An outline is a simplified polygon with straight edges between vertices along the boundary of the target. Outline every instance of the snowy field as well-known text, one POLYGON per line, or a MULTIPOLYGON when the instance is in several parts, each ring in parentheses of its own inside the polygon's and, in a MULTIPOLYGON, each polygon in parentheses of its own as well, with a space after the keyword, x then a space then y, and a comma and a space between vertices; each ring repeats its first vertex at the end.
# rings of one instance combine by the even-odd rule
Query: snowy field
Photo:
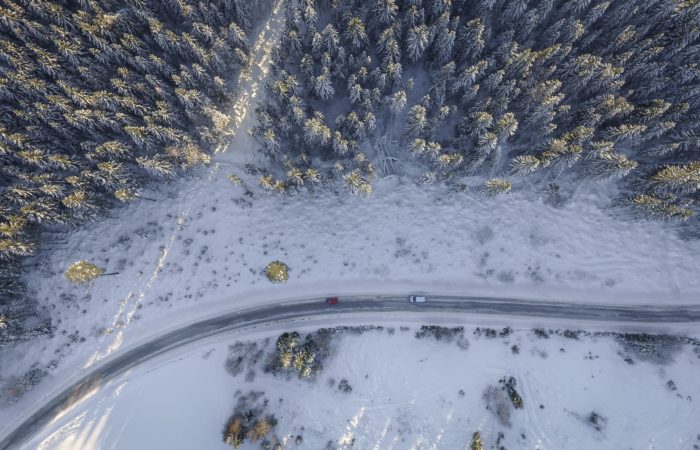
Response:
MULTIPOLYGON (((558 299, 601 303, 672 304, 697 301, 700 294, 700 241, 683 241, 657 224, 616 221, 599 208, 590 194, 582 194, 563 209, 555 209, 519 193, 494 200, 418 187, 391 179, 378 182, 374 197, 367 199, 326 194, 315 197, 280 198, 256 192, 252 199, 227 181, 227 171, 220 169, 197 185, 179 184, 169 187, 181 193, 129 206, 115 219, 93 224, 72 234, 67 245, 52 252, 28 282, 57 328, 55 338, 42 338, 5 352, 0 368, 4 381, 21 375, 33 366, 48 369, 54 386, 127 345, 189 321, 225 310, 311 295, 423 291, 558 299), (89 288, 70 286, 61 272, 76 259, 87 259, 117 275, 103 276, 89 288), (284 286, 271 286, 262 273, 266 264, 278 258, 291 266, 290 281, 284 286)), ((4 408, 0 414, 14 414, 15 408, 4 408)))
MULTIPOLYGON (((491 337, 487 332, 475 333, 476 324, 461 324, 465 331, 450 338, 416 337, 418 321, 406 328, 399 322, 387 322, 382 329, 334 334, 324 368, 311 381, 262 371, 280 331, 248 331, 223 337, 158 358, 114 381, 65 414, 23 447, 46 449, 133 449, 137 448, 206 449, 229 448, 222 441, 222 431, 240 398, 252 392, 263 392, 256 404, 269 400, 264 414, 273 414, 279 422, 268 438, 276 436, 285 448, 346 449, 467 449, 473 433, 479 430, 485 448, 530 449, 698 449, 700 406, 700 352, 697 345, 672 344, 653 354, 622 343, 617 337, 537 335, 530 329, 503 330, 500 324, 491 337), (523 409, 514 409, 499 379, 514 377, 516 390, 523 400, 523 409), (231 375, 227 359, 243 358, 238 376, 231 375), (258 346, 251 350, 232 350, 232 344, 241 341, 258 346), (252 356, 262 349, 265 355, 254 362, 252 356), (300 434, 303 444, 294 444, 300 434)), ((259 442, 241 446, 245 449, 261 448, 259 442)), ((296 329, 303 335, 317 328, 296 329)))

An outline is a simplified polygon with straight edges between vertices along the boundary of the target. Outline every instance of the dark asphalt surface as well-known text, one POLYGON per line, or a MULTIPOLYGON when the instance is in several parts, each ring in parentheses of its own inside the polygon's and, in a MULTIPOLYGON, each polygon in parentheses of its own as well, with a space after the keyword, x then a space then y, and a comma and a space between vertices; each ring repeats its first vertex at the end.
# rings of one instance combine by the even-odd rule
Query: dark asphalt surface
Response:
POLYGON ((369 312, 377 314, 377 320, 382 320, 382 313, 397 312, 465 313, 479 315, 496 315, 512 317, 539 317, 545 319, 570 319, 632 325, 655 324, 667 324, 671 329, 674 324, 700 323, 700 306, 676 307, 649 306, 635 307, 577 304, 562 302, 542 302, 519 299, 434 296, 428 296, 428 302, 423 304, 410 304, 406 296, 352 297, 341 297, 340 303, 332 306, 324 304, 324 298, 310 299, 300 302, 274 304, 233 312, 187 325, 125 352, 86 373, 82 378, 43 405, 2 439, 0 449, 15 449, 94 389, 148 360, 184 345, 212 336, 247 327, 316 316, 369 312))

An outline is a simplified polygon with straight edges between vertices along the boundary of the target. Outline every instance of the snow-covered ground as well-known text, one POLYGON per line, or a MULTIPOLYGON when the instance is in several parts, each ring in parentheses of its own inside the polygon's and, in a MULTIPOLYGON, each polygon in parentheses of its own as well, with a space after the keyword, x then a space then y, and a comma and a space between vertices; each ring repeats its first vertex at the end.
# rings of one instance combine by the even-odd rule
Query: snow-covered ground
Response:
MULTIPOLYGON (((56 337, 35 340, 6 352, 0 364, 3 379, 20 375, 38 361, 39 367, 55 366, 42 390, 54 386, 130 343, 201 316, 263 302, 331 293, 432 291, 574 300, 608 303, 621 302, 667 304, 697 301, 700 296, 700 241, 682 241, 656 223, 617 222, 597 207, 592 197, 582 194, 563 209, 555 209, 528 198, 525 193, 489 200, 467 194, 447 193, 438 188, 420 188, 391 179, 378 182, 372 199, 322 194, 315 198, 304 196, 281 198, 256 192, 252 199, 227 181, 228 170, 218 170, 197 185, 183 181, 169 187, 180 194, 128 206, 116 218, 78 230, 69 237, 69 244, 49 254, 43 267, 30 279, 30 286, 57 326, 56 337), (62 272, 71 262, 85 258, 119 275, 103 276, 89 288, 67 285, 62 272), (266 264, 278 258, 291 267, 289 284, 273 287, 261 273, 266 264)), ((1 410, 0 415, 13 415, 27 404, 1 410)))
MULTIPOLYGON (((271 353, 280 331, 247 331, 223 337, 158 358, 117 379, 68 412, 23 447, 29 449, 132 449, 136 448, 207 449, 228 448, 222 441, 222 431, 240 396, 253 391, 263 392, 269 403, 265 413, 274 415, 280 421, 273 433, 289 448, 374 449, 466 449, 474 431, 480 431, 486 448, 495 448, 499 432, 505 435, 499 443, 509 449, 579 449, 602 448, 691 449, 698 444, 700 408, 700 354, 691 345, 671 346, 671 352, 647 361, 612 337, 538 337, 528 329, 517 329, 505 338, 472 334, 478 324, 463 324, 465 341, 438 341, 431 337, 415 338, 419 325, 415 321, 408 329, 403 322, 383 322, 384 329, 333 337, 332 353, 314 382, 262 372, 265 359, 249 364, 235 378, 224 369, 227 358, 246 354, 229 348, 236 340, 254 341, 271 353), (513 409, 498 380, 514 376, 524 409, 513 409), (484 392, 492 385, 501 393, 487 401, 484 392), (337 388, 343 378, 353 389, 347 394, 337 388), (304 438, 301 447, 293 442, 298 434, 304 438)), ((259 443, 241 448, 261 448, 259 443)))
POLYGON ((141 200, 114 212, 113 218, 81 228, 67 236, 68 243, 43 253, 38 269, 27 277, 28 286, 56 327, 56 337, 36 339, 4 352, 0 361, 0 385, 13 383, 33 366, 49 371, 48 377, 27 395, 0 409, 0 431, 22 412, 65 382, 121 350, 165 330, 220 311, 311 295, 422 291, 578 301, 668 304, 697 302, 700 297, 700 241, 685 241, 660 223, 622 221, 609 215, 606 185, 582 187, 562 209, 552 208, 527 191, 488 200, 474 193, 457 193, 438 186, 420 187, 400 178, 379 179, 369 200, 329 191, 285 197, 267 194, 257 187, 256 178, 241 171, 243 163, 264 164, 247 132, 254 123, 254 106, 268 70, 270 50, 279 36, 282 10, 278 6, 255 42, 253 64, 241 75, 239 100, 232 107, 235 133, 229 146, 216 154, 212 165, 144 195, 157 201, 141 200), (87 288, 69 285, 62 274, 67 265, 84 258, 117 275, 103 276, 87 288), (277 258, 291 266, 290 281, 284 286, 270 285, 261 272, 267 263, 277 258), (233 173, 242 177, 244 186, 234 186, 227 177, 233 173))

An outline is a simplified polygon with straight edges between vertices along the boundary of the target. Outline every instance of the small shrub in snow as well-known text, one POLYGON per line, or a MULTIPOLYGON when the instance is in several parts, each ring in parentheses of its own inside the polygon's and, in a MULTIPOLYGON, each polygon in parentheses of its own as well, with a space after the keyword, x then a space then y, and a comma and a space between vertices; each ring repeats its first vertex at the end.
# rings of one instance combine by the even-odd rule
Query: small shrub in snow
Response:
POLYGON ((421 326, 420 330, 416 332, 415 337, 419 339, 426 337, 431 337, 439 341, 444 339, 445 341, 450 342, 455 339, 455 337, 459 338, 463 337, 464 331, 463 326, 450 328, 438 326, 421 326))
POLYGON ((548 339, 549 337, 549 333, 548 335, 547 331, 542 328, 536 328, 532 330, 532 331, 535 336, 541 339, 548 339))
POLYGON ((65 272, 65 277, 71 282, 79 284, 88 284, 104 273, 105 270, 85 260, 81 260, 72 264, 65 272))
POLYGON ((587 416, 587 420, 588 424, 592 426, 596 431, 602 431, 607 423, 607 419, 594 411, 587 416))
POLYGON ((669 361, 672 354, 680 348, 682 343, 682 338, 668 335, 655 335, 644 333, 625 333, 623 334, 614 334, 623 347, 629 352, 634 354, 639 359, 651 362, 660 363, 664 363, 669 361))
POLYGON ((270 432, 272 427, 269 419, 265 417, 261 417, 255 424, 253 428, 250 433, 251 440, 254 441, 264 438, 270 432))
POLYGON ((477 336, 484 336, 487 338, 496 338, 498 334, 497 330, 496 330, 492 328, 485 328, 477 327, 474 332, 473 334, 477 336))
POLYGON ((575 340, 579 340, 579 336, 582 332, 579 330, 574 331, 570 330, 564 330, 562 334, 565 337, 569 339, 575 340))
POLYGON ((504 378, 499 381, 502 385, 502 389, 503 389, 507 392, 512 404, 515 409, 523 409, 524 405, 523 399, 519 394, 515 388, 517 384, 516 378, 512 377, 507 378, 509 379, 504 378))
POLYGON ((505 436, 503 432, 498 432, 496 441, 497 449, 498 450, 508 450, 503 446, 501 444, 503 440, 504 440, 505 436))
MULTIPOLYGON (((326 343, 321 340, 323 347, 318 345, 313 335, 308 335, 302 344, 299 343, 299 333, 295 332, 290 333, 284 333, 278 337, 276 344, 276 350, 266 368, 266 371, 277 373, 281 371, 288 372, 296 372, 300 378, 310 378, 322 369, 322 360, 327 354, 326 343)), ((316 332, 317 337, 321 330, 316 332)))
POLYGON ((287 265, 282 262, 278 261, 273 261, 267 265, 265 272, 268 280, 274 283, 286 283, 289 277, 288 273, 289 269, 287 265))
POLYGON ((499 331, 499 337, 506 337, 513 333, 513 331, 511 327, 504 327, 500 333, 499 331))
POLYGON ((339 390, 344 393, 349 394, 353 390, 347 379, 343 378, 339 383, 338 386, 338 390, 339 390))
POLYGON ((246 430, 243 426, 243 419, 239 416, 234 416, 229 422, 226 427, 224 434, 224 442, 236 448, 240 447, 243 443, 245 439, 246 430))
POLYGON ((263 398, 263 392, 251 392, 246 395, 241 396, 238 401, 233 414, 226 423, 223 433, 223 441, 228 445, 238 448, 247 440, 254 442, 263 439, 271 433, 277 424, 276 418, 272 415, 263 414, 268 401, 263 398))
POLYGON ((598 355, 594 355, 590 350, 587 355, 584 356, 584 359, 587 360, 591 360, 598 359, 599 357, 598 355))

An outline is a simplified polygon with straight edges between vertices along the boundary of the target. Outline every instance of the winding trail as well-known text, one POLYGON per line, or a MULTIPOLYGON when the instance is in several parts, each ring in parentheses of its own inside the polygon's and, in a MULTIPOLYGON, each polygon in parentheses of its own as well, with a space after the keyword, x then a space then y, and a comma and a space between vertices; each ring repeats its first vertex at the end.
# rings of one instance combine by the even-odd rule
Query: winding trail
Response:
POLYGON ((358 296, 342 297, 339 304, 331 306, 325 305, 323 298, 310 298, 306 300, 274 304, 232 312, 196 322, 165 334, 119 355, 94 368, 43 405, 39 406, 11 430, 0 442, 0 449, 16 449, 26 440, 83 398, 118 376, 146 361, 182 346, 213 336, 253 326, 327 316, 335 321, 334 316, 347 316, 360 313, 371 313, 379 319, 389 313, 440 313, 452 318, 458 315, 485 315, 519 318, 523 317, 588 321, 606 323, 611 326, 665 324, 670 327, 674 325, 700 324, 700 305, 683 307, 639 307, 604 305, 590 305, 562 302, 549 302, 508 298, 492 298, 461 296, 429 296, 429 302, 422 304, 409 304, 406 295, 390 296, 358 296))

